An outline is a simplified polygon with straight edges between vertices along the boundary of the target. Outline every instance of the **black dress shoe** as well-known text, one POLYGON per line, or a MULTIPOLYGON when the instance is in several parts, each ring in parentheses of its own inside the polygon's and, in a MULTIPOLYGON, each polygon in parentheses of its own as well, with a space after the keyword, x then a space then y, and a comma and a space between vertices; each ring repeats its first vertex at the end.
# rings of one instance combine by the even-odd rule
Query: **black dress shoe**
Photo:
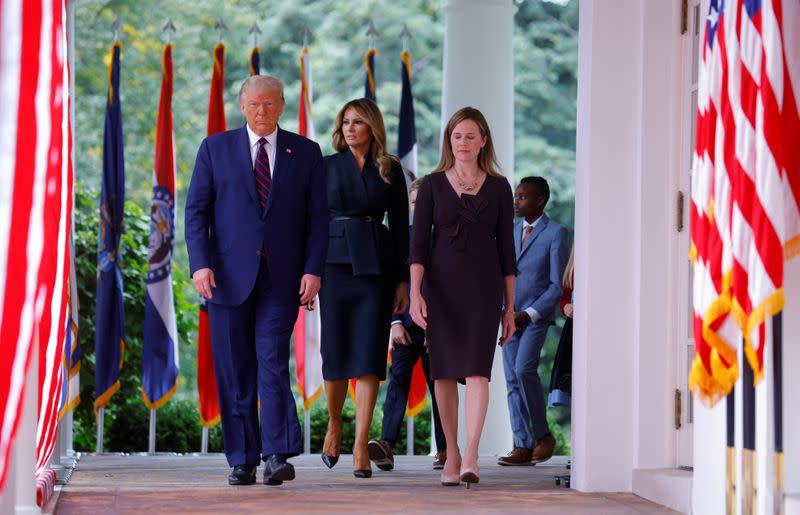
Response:
POLYGON ((257 466, 253 465, 236 465, 232 470, 228 477, 229 485, 247 485, 254 484, 256 480, 256 472, 257 466))
POLYGON ((295 479, 295 471, 293 465, 287 462, 285 456, 277 454, 273 454, 265 460, 265 464, 264 477, 263 481, 265 485, 280 485, 283 481, 287 481, 295 479))
POLYGON ((321 458, 324 464, 330 469, 332 469, 337 463, 339 459, 339 456, 331 456, 324 453, 322 453, 321 458))
POLYGON ((372 476, 372 470, 370 469, 361 469, 357 470, 354 470, 353 473, 356 478, 371 478, 372 476))

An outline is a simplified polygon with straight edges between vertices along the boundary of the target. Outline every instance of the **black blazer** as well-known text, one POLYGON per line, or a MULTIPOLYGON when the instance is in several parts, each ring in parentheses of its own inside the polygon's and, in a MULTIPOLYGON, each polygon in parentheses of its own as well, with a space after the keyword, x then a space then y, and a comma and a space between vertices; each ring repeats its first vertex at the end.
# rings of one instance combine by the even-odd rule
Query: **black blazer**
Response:
POLYGON ((352 264, 354 275, 369 275, 388 274, 394 284, 409 280, 407 263, 409 245, 408 224, 408 196, 402 168, 398 162, 393 163, 390 183, 384 182, 381 178, 376 164, 368 159, 361 172, 351 152, 347 150, 324 158, 327 180, 327 187, 330 218, 329 243, 326 263, 336 264, 352 264), (384 218, 388 218, 388 228, 383 224, 384 218))

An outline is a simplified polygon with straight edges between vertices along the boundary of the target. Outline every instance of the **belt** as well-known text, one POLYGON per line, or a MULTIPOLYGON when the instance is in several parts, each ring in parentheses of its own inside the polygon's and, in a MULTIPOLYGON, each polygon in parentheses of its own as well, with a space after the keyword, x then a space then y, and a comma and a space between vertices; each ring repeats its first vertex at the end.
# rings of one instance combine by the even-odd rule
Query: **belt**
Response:
POLYGON ((364 221, 370 223, 378 223, 378 220, 370 216, 336 216, 332 218, 331 217, 331 221, 357 220, 364 221))

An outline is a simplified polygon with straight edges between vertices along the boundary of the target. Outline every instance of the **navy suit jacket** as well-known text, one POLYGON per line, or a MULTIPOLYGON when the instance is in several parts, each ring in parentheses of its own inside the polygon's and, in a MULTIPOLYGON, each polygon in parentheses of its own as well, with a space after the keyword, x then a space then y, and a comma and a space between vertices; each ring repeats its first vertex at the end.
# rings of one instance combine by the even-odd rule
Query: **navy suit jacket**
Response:
POLYGON ((562 277, 569 255, 567 232, 563 227, 543 214, 525 242, 524 246, 520 249, 523 221, 517 221, 514 226, 514 239, 519 273, 515 281, 514 304, 516 312, 531 307, 536 310, 544 321, 553 322, 556 314, 556 308, 559 304, 562 290, 562 277))
POLYGON ((263 213, 256 192, 247 129, 242 127, 205 138, 199 148, 186 202, 185 229, 191 274, 202 268, 212 268, 217 286, 212 289, 212 303, 235 306, 245 301, 253 289, 259 269, 262 250, 265 254, 274 293, 287 302, 299 302, 300 279, 304 273, 322 276, 328 241, 328 210, 325 172, 320 148, 316 142, 278 128, 272 188, 266 209, 263 213))

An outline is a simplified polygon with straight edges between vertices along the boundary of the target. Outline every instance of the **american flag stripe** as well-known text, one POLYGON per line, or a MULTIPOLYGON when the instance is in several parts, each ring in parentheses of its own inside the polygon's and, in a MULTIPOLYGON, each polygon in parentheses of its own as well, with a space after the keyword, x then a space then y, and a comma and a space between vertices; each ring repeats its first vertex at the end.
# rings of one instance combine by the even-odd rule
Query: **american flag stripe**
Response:
POLYGON ((71 195, 68 169, 68 161, 64 159, 70 141, 64 137, 68 129, 68 83, 66 60, 66 39, 62 24, 65 17, 65 7, 62 2, 54 1, 52 5, 52 20, 50 40, 51 48, 49 57, 53 72, 50 95, 51 123, 50 146, 47 154, 48 164, 47 196, 44 213, 46 234, 54 236, 46 239, 40 283, 40 289, 45 288, 49 307, 43 314, 39 330, 39 414, 37 428, 37 474, 46 467, 56 443, 58 415, 63 381, 62 357, 66 318, 67 282, 69 271, 68 251, 69 215, 71 195))

